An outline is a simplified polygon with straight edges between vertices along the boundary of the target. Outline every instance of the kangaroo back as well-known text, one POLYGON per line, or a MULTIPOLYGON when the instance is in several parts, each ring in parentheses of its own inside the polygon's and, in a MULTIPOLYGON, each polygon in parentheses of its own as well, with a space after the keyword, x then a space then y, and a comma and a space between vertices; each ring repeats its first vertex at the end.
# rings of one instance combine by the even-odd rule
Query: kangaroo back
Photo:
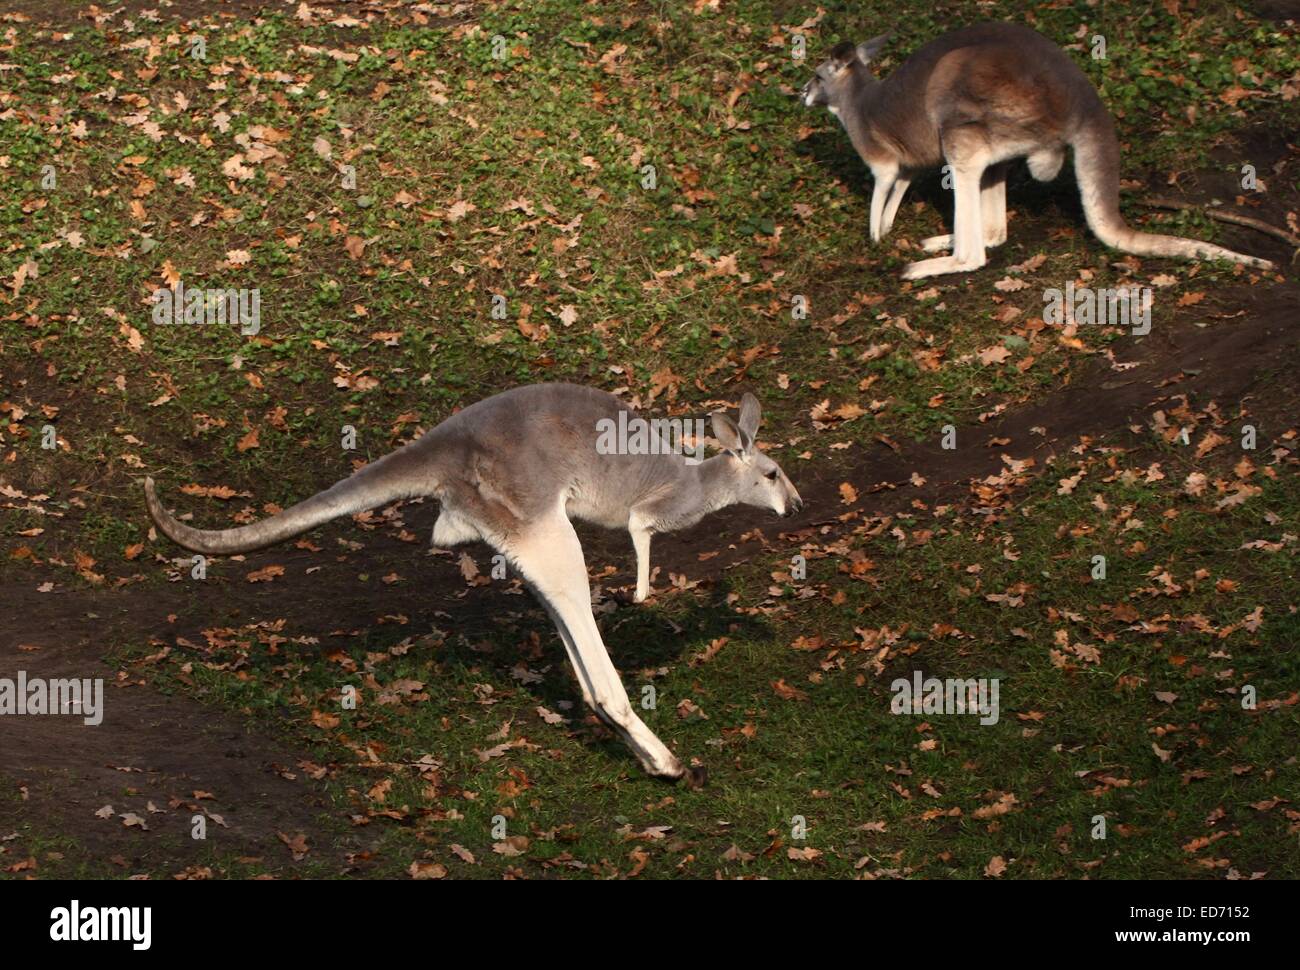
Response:
POLYGON ((478 518, 478 525, 499 533, 551 513, 560 494, 575 490, 580 511, 598 524, 626 525, 628 504, 640 493, 675 483, 685 458, 657 450, 649 455, 597 452, 600 419, 616 419, 627 407, 609 393, 575 385, 543 384, 515 388, 468 406, 416 441, 365 466, 350 477, 276 515, 245 527, 204 531, 182 523, 161 506, 152 478, 145 481, 146 500, 153 520, 164 534, 185 548, 205 554, 224 555, 251 552, 294 537, 331 520, 415 496, 434 496, 446 506, 478 518))
POLYGON ((904 168, 929 168, 950 160, 943 157, 944 130, 967 125, 981 128, 995 153, 1015 147, 1021 155, 1043 145, 1064 145, 1066 131, 1080 111, 1100 102, 1085 75, 1055 44, 1033 30, 1016 24, 986 23, 953 31, 923 45, 880 84, 870 101, 870 124, 879 139, 896 147, 904 168))

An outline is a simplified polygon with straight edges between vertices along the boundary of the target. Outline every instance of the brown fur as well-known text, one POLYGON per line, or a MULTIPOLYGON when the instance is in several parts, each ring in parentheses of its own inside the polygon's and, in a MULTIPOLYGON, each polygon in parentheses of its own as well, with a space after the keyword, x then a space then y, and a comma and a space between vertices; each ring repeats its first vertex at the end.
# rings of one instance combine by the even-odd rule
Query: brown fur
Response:
POLYGON ((1219 258, 1271 269, 1269 262, 1195 240, 1137 232, 1126 225, 1119 211, 1119 147, 1111 117, 1085 73, 1054 43, 1024 25, 986 23, 950 32, 922 46, 881 82, 872 77, 867 64, 887 38, 877 38, 857 49, 847 44, 838 45, 803 91, 806 105, 824 104, 839 116, 853 145, 877 178, 876 196, 872 202, 872 238, 879 239, 887 230, 909 181, 917 172, 949 163, 967 195, 954 236, 954 257, 911 265, 912 278, 975 268, 984 262, 983 246, 1005 239, 1004 162, 1024 156, 1035 179, 1055 178, 1067 147, 1072 150, 1087 224, 1103 243, 1127 252, 1184 258, 1219 258), (985 218, 968 203, 977 190, 985 218), (1000 212, 1003 226, 980 225, 1000 212))

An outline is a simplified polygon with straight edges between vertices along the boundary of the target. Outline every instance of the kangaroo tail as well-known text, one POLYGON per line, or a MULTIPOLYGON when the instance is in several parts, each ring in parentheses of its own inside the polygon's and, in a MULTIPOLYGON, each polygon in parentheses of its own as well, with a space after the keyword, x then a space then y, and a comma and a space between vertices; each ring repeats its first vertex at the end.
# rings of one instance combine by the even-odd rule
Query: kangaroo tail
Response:
POLYGON ((1119 210, 1119 147, 1111 117, 1102 109, 1078 130, 1071 142, 1074 154, 1076 176, 1080 189, 1083 209, 1088 226, 1105 245, 1128 253, 1188 259, 1222 259, 1266 270, 1274 268, 1271 262, 1239 253, 1213 244, 1173 236, 1138 232, 1125 223, 1119 210))
POLYGON ((144 489, 149 513, 161 532, 186 549, 207 555, 225 555, 249 552, 292 538, 332 519, 365 511, 421 492, 404 475, 398 474, 389 461, 401 454, 400 450, 362 468, 352 475, 308 499, 262 521, 243 527, 220 530, 204 530, 193 528, 181 522, 160 504, 152 478, 145 478, 144 489))

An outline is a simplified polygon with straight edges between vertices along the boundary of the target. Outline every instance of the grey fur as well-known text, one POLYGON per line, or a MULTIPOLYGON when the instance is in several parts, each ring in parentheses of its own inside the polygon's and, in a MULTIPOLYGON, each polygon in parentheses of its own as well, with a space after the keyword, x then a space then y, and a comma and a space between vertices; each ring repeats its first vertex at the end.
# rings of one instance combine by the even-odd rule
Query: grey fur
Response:
POLYGON ((523 386, 480 401, 453 415, 425 435, 305 501, 258 523, 233 529, 203 531, 183 524, 161 506, 152 479, 144 480, 148 509, 159 530, 183 547, 200 553, 227 555, 252 551, 296 536, 330 520, 419 495, 437 499, 441 507, 432 542, 441 548, 481 539, 505 555, 533 589, 555 621, 588 702, 604 720, 616 725, 651 774, 680 778, 685 769, 635 715, 601 641, 591 610, 585 565, 570 518, 630 531, 637 552, 638 600, 649 594, 649 537, 693 525, 710 512, 738 503, 759 506, 786 516, 803 505, 799 495, 780 468, 753 444, 760 417, 758 400, 745 394, 738 424, 723 414, 712 415, 715 433, 728 451, 692 465, 682 454, 601 454, 597 447, 599 421, 633 413, 612 394, 565 383, 523 386))
POLYGON ((455 546, 458 538, 450 532, 439 542, 439 527, 448 515, 469 520, 488 535, 508 539, 553 509, 558 495, 568 495, 568 516, 611 528, 625 528, 633 510, 650 515, 657 533, 692 526, 708 513, 736 503, 756 505, 784 514, 801 504, 796 490, 774 462, 752 447, 759 419, 759 404, 750 394, 742 402, 739 440, 730 434, 737 426, 724 414, 713 415, 715 431, 721 426, 728 451, 692 466, 682 455, 603 455, 596 452, 596 422, 632 410, 608 392, 564 383, 521 386, 478 402, 453 415, 419 439, 365 467, 326 490, 274 516, 251 525, 225 530, 199 530, 183 524, 161 507, 151 478, 144 482, 149 511, 162 532, 183 547, 200 553, 226 555, 249 552, 290 539, 327 521, 419 495, 436 498, 443 508, 434 536, 437 546, 455 546), (762 476, 776 471, 778 479, 770 483, 762 476))

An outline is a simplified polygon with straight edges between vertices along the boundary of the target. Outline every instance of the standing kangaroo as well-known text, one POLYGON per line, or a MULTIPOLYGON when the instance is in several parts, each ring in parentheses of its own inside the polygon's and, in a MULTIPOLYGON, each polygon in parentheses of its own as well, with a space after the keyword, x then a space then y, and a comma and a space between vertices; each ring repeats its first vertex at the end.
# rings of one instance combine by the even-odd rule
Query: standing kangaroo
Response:
MULTIPOLYGON (((503 554, 522 576, 555 622, 587 705, 622 736, 649 774, 677 781, 686 773, 682 764, 636 715, 603 643, 592 612, 588 574, 572 518, 631 532, 637 559, 637 600, 649 595, 649 551, 651 535, 693 525, 709 513, 735 504, 758 506, 785 516, 803 507, 797 491, 778 465, 755 447, 761 407, 752 394, 743 396, 738 423, 721 413, 712 414, 712 429, 724 452, 696 464, 680 454, 603 454, 597 449, 598 425, 631 410, 610 393, 574 385, 541 384, 520 387, 477 402, 452 416, 415 441, 365 467, 326 490, 268 519, 240 528, 206 531, 183 525, 160 505, 151 477, 144 481, 149 512, 161 531, 182 547, 204 554, 234 554, 252 551, 293 537, 337 517, 355 514, 399 500, 428 495, 441 503, 431 540, 440 548, 481 540, 503 554)), ((703 770, 692 769, 690 783, 702 783, 703 770)))
POLYGON ((952 31, 922 46, 885 80, 877 82, 867 67, 889 38, 887 33, 858 46, 839 43, 801 91, 805 106, 825 106, 842 122, 853 145, 872 172, 874 183, 869 222, 871 241, 878 242, 890 229, 905 191, 919 170, 950 164, 955 196, 953 234, 926 238, 921 245, 928 252, 950 250, 952 255, 909 263, 902 278, 913 279, 977 269, 986 263, 985 248, 1006 241, 1005 181, 1010 160, 1025 156, 1031 176, 1040 181, 1054 180, 1063 163, 1065 147, 1071 147, 1087 225, 1104 244, 1131 254, 1229 260, 1268 270, 1272 263, 1203 242, 1137 231, 1126 225, 1119 211, 1119 147, 1112 118, 1088 78, 1059 47, 1030 28, 1008 23, 988 23, 952 31))

